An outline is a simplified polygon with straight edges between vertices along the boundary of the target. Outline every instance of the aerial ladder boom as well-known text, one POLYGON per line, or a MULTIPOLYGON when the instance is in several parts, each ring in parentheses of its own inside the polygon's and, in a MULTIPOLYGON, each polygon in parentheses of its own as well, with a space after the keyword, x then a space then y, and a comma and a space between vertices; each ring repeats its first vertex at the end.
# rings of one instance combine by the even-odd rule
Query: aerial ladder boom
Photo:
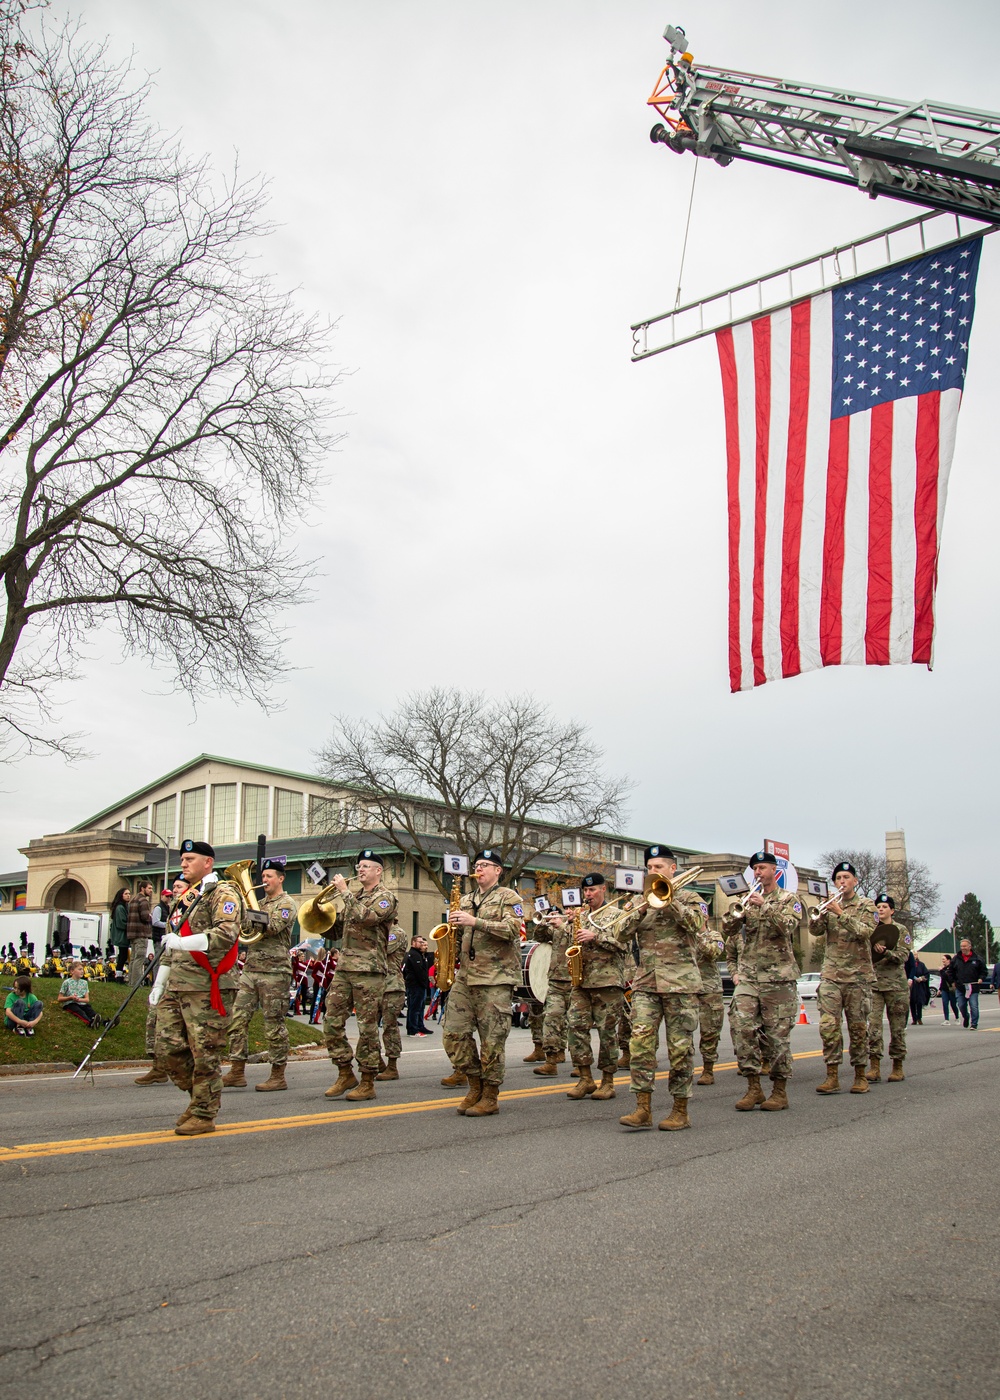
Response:
POLYGON ((650 139, 678 153, 688 151, 726 165, 738 159, 798 172, 858 188, 872 197, 884 195, 930 208, 1000 222, 1000 114, 927 100, 912 102, 693 63, 683 28, 668 25, 664 34, 672 52, 647 103, 663 118, 651 130, 650 139))

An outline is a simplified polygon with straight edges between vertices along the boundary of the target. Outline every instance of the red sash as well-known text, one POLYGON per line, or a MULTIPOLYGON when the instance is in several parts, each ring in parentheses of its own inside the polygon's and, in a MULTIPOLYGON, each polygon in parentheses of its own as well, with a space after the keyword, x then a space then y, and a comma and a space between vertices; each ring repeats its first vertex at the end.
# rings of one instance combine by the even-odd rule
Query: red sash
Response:
MULTIPOLYGON (((211 990, 210 997, 212 1009, 225 1018, 226 1013, 219 986, 219 978, 234 966, 238 958, 240 950, 238 938, 220 961, 217 968, 213 967, 206 953, 200 951, 186 950, 199 966, 209 973, 211 980, 211 990)), ((186 919, 179 932, 181 938, 193 934, 186 919)))

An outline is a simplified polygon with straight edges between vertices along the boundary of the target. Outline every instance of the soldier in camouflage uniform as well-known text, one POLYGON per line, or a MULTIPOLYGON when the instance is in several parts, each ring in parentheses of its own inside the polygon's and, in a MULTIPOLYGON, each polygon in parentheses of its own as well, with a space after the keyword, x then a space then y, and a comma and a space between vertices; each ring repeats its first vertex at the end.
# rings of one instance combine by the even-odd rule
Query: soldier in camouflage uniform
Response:
MULTIPOLYGON (((160 1083, 169 1083, 170 1079, 164 1067, 157 1061, 155 1053, 156 1023, 156 1006, 151 997, 148 1007, 145 1029, 145 1054, 154 1062, 148 1071, 134 1079, 134 1083, 145 1086, 160 1083)), ((187 883, 182 877, 173 881, 171 907, 176 907, 176 901, 189 889, 187 883)))
MULTIPOLYGON (((543 1041, 544 1029, 544 1008, 543 1004, 532 998, 529 1004, 529 1013, 528 1028, 531 1035, 533 1045, 532 1052, 524 1058, 523 1063, 541 1062, 545 1060, 545 1054, 543 1041)), ((538 925, 536 920, 536 931, 538 925)))
POLYGON ((871 949, 871 936, 876 920, 872 900, 858 896, 856 870, 845 860, 834 867, 833 878, 838 893, 835 899, 813 924, 813 935, 827 939, 817 999, 820 1016, 820 1032, 828 1075, 816 1092, 831 1094, 839 1092, 839 1066, 843 1058, 842 1017, 847 1016, 850 1061, 856 1072, 851 1093, 865 1093, 870 1088, 865 1071, 868 1058, 868 1020, 871 1010, 871 994, 875 980, 871 949))
MULTIPOLYGON (((655 909, 644 899, 619 929, 619 939, 624 945, 635 935, 639 947, 638 969, 633 983, 631 1055, 631 1090, 636 1096, 636 1111, 619 1119, 626 1127, 643 1128, 652 1126, 650 1108, 660 1022, 664 1020, 670 1065, 669 1088, 673 1098, 673 1112, 657 1126, 668 1131, 690 1127, 687 1107, 693 1081, 693 1038, 698 1025, 698 995, 703 987, 696 959, 697 949, 721 955, 722 939, 708 929, 708 910, 700 896, 689 890, 679 890, 665 907, 655 909)), ((657 845, 646 849, 646 866, 649 873, 671 879, 676 873, 676 860, 668 847, 657 845)))
POLYGON ((801 922, 802 906, 796 895, 777 887, 777 860, 771 852, 757 851, 749 862, 761 888, 727 913, 723 925, 736 988, 730 1003, 730 1023, 740 1074, 747 1079, 747 1090, 734 1107, 744 1112, 758 1106, 771 1111, 788 1108, 787 1083, 792 1073, 790 1035, 798 1004, 796 982, 800 971, 794 956, 793 937, 801 922), (763 1041, 773 1087, 767 1100, 760 1086, 763 1041))
POLYGON ((725 1012, 722 978, 718 965, 719 956, 713 957, 699 950, 697 957, 698 968, 702 978, 703 990, 699 997, 699 1016, 700 1038, 699 1049, 702 1059, 702 1072, 696 1082, 702 1086, 714 1085, 714 1067, 718 1058, 718 1049, 725 1012))
POLYGON ((629 1069, 631 1064, 630 1045, 632 1023, 631 1006, 631 996, 634 979, 637 969, 635 940, 629 942, 625 949, 624 970, 625 993, 619 1014, 618 1039, 621 1055, 618 1066, 619 1069, 629 1069))
POLYGON ((569 1014, 568 1035, 571 1060, 580 1072, 580 1081, 566 1096, 580 1101, 588 1096, 600 1101, 615 1097, 614 1074, 618 1064, 617 1028, 624 996, 624 974, 625 950, 614 932, 601 928, 600 909, 605 902, 606 880, 598 872, 585 875, 581 883, 583 898, 588 907, 588 919, 575 938, 581 948, 582 980, 572 991, 569 1014), (598 1064, 603 1076, 599 1088, 593 1079, 591 1069, 593 1058, 591 1035, 593 1029, 598 1031, 598 1064))
POLYGON ((449 914, 449 920, 461 933, 460 964, 448 999, 443 1028, 443 1045, 456 1072, 468 1076, 468 1092, 456 1109, 460 1115, 477 1117, 498 1113, 497 1095, 505 1073, 505 1042, 511 1028, 511 992, 521 982, 520 935, 524 912, 520 894, 499 883, 503 870, 502 855, 490 847, 476 855, 474 866, 476 891, 463 896, 459 910, 449 914), (473 1035, 480 1037, 478 1049, 473 1035))
POLYGON ((912 947, 912 938, 908 931, 892 922, 896 901, 886 893, 879 893, 875 901, 878 923, 871 937, 872 955, 875 982, 868 1024, 868 1049, 870 1064, 866 1077, 870 1083, 880 1082, 880 1064, 883 1053, 883 1034, 884 1014, 888 1015, 890 1031, 889 1052, 893 1067, 887 1078, 889 1082, 899 1082, 905 1078, 903 1065, 906 1055, 906 1026, 909 1007, 909 987, 904 966, 912 947))
POLYGON ((352 892, 341 874, 332 881, 342 903, 333 933, 334 941, 342 940, 335 972, 327 992, 323 1034, 332 1061, 339 1067, 338 1080, 324 1093, 329 1099, 345 1095, 350 1102, 375 1099, 374 1079, 379 1069, 379 1012, 387 971, 388 934, 396 918, 397 900, 382 881, 384 866, 382 856, 368 847, 357 856, 356 872, 362 887, 358 893, 352 892), (356 1055, 361 1075, 360 1087, 352 1069, 353 1054, 344 1029, 353 1007, 357 1018, 358 1032, 356 1055))
POLYGON ((292 931, 296 916, 296 904, 284 893, 285 857, 264 859, 260 875, 265 895, 259 909, 269 917, 264 936, 248 946, 246 960, 240 977, 229 1035, 230 1070, 223 1080, 223 1087, 247 1087, 245 1067, 248 1056, 248 1030, 250 1022, 258 1007, 262 1010, 271 1066, 269 1078, 254 1087, 259 1091, 287 1090, 285 1075, 289 1044, 286 1022, 291 980, 291 953, 292 931))
POLYGON ((543 1034, 544 1063, 534 1070, 535 1075, 556 1076, 558 1063, 564 1058, 567 1041, 567 1027, 572 986, 565 952, 573 941, 573 917, 551 911, 547 919, 535 921, 534 935, 537 942, 550 944, 552 951, 548 977, 548 991, 544 1005, 543 1034))
POLYGON ((178 1120, 174 1131, 180 1136, 213 1132, 222 1090, 221 1064, 235 992, 234 968, 238 954, 243 904, 237 886, 214 875, 214 849, 205 842, 186 840, 181 845, 181 870, 191 889, 172 910, 161 963, 150 999, 156 1009, 156 1058, 176 1086, 191 1095, 189 1104, 178 1120))
POLYGON ((409 941, 398 923, 394 921, 389 931, 387 939, 387 973, 379 1009, 385 1065, 376 1075, 376 1080, 397 1080, 399 1076, 397 1064, 402 1052, 402 1045, 397 1018, 402 1014, 405 997, 405 985, 402 973, 402 963, 409 946, 409 941))

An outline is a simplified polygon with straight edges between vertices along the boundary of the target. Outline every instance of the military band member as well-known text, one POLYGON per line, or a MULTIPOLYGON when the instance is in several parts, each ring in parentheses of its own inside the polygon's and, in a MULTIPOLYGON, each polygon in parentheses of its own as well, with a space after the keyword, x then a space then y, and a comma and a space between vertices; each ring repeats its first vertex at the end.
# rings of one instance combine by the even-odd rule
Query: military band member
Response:
POLYGON ((449 914, 449 922, 457 927, 461 935, 460 964, 448 998, 443 1027, 443 1045, 455 1070, 468 1076, 468 1092, 456 1109, 459 1114, 476 1117, 498 1113, 498 1092, 505 1074, 505 1044, 512 1025, 511 1010, 512 991, 521 981, 520 934, 524 912, 520 894, 500 883, 504 862, 500 853, 489 847, 476 855, 473 871, 477 888, 462 898, 459 910, 449 914))
POLYGON ((747 1089, 735 1107, 742 1112, 758 1106, 771 1111, 788 1108, 787 1083, 792 1073, 790 1037, 796 1014, 798 966, 794 953, 793 938, 801 923, 802 906, 796 895, 777 886, 777 859, 770 852, 757 851, 749 861, 761 891, 747 895, 745 904, 729 910, 723 924, 735 987, 730 1006, 730 1025, 740 1074, 747 1079, 747 1089), (772 1084, 771 1096, 766 1099, 760 1084, 763 1069, 762 1054, 766 1055, 772 1084))
POLYGON ((895 900, 885 892, 876 896, 875 905, 878 922, 871 939, 875 985, 872 992, 872 1003, 868 1023, 868 1049, 870 1064, 866 1077, 870 1083, 880 1082, 880 1066, 883 1053, 883 1029, 884 1015, 888 1016, 890 1032, 889 1041, 889 1056, 892 1061, 892 1070, 887 1077, 888 1082, 899 1082, 905 1079, 903 1064, 906 1056, 906 1039, 905 1030, 909 1007, 909 986, 904 967, 912 947, 912 938, 908 931, 894 923, 895 900))
POLYGON ((871 1010, 871 993, 875 980, 872 960, 871 935, 876 920, 873 902, 857 894, 857 875, 852 863, 844 861, 834 867, 833 878, 837 894, 815 921, 812 930, 814 937, 826 938, 826 945, 817 997, 823 1053, 828 1076, 816 1089, 821 1094, 839 1093, 839 1066, 843 1058, 842 1017, 846 1016, 849 1034, 849 1057, 856 1074, 851 1093, 866 1093, 870 1088, 866 1075, 868 1056, 868 1021, 871 1010))
POLYGON ((382 1081, 399 1079, 397 1064, 402 1052, 402 1046, 398 1022, 403 1009, 405 997, 405 985, 402 973, 402 963, 409 947, 409 942, 398 922, 394 921, 387 935, 387 972, 379 1012, 385 1066, 381 1065, 375 1079, 382 1081))
MULTIPOLYGON (((531 1035, 533 1048, 530 1054, 524 1057, 523 1063, 545 1062, 545 1055, 543 1039, 544 1023, 544 1005, 532 997, 529 1006, 528 1030, 531 1035)), ((535 920, 535 930, 537 936, 538 920, 535 920)))
MULTIPOLYGON (((150 997, 147 1013, 145 1032, 145 1051, 148 1058, 152 1059, 153 1063, 148 1071, 134 1079, 134 1083, 144 1086, 159 1083, 169 1083, 170 1079, 165 1069, 156 1058, 155 1051, 156 1023, 156 1005, 150 997)), ((172 883, 172 892, 171 908, 175 905, 177 900, 189 889, 187 883, 183 878, 179 878, 172 883)))
POLYGON ((245 1068, 248 1057, 248 1026, 259 1005, 262 1011, 271 1067, 269 1078, 255 1086, 257 1091, 287 1090, 285 1075, 289 1045, 286 1017, 288 1010, 292 968, 290 951, 296 912, 295 902, 284 893, 286 857, 273 857, 263 860, 261 872, 264 898, 260 903, 261 912, 269 915, 266 931, 260 939, 248 945, 232 1014, 229 1036, 230 1070, 223 1080, 223 1087, 247 1087, 245 1068))
POLYGON ((625 947, 624 970, 625 991, 619 1016, 618 1031, 618 1039, 621 1055, 618 1066, 619 1069, 629 1069, 631 1064, 630 1049, 631 1027, 632 1023, 631 1012, 631 996, 637 965, 633 940, 625 947))
MULTIPOLYGON (((619 1120, 625 1127, 638 1128, 652 1127, 651 1106, 660 1022, 664 1021, 670 1063, 669 1088, 673 1098, 673 1112, 657 1126, 665 1131, 689 1128, 688 1105, 693 1079, 693 1037, 698 1025, 698 995, 703 987, 696 956, 699 947, 706 952, 717 948, 716 956, 721 955, 722 939, 708 929, 708 909, 699 895, 691 890, 678 890, 668 904, 655 909, 644 898, 619 930, 619 937, 624 946, 634 935, 638 944, 638 968, 633 982, 631 1056, 631 1090, 636 1096, 636 1110, 619 1120)), ((648 873, 671 879, 677 870, 674 854, 667 846, 653 845, 645 852, 648 873)))
POLYGON ((534 1070, 534 1074, 551 1077, 558 1074, 557 1066, 565 1056, 569 1010, 572 987, 566 952, 573 941, 573 916, 557 911, 548 911, 548 917, 534 922, 534 934, 536 941, 550 944, 552 952, 548 975, 548 990, 543 1009, 543 1043, 545 1062, 534 1070))
POLYGON ((176 1086, 191 1095, 189 1104, 178 1120, 174 1131, 180 1136, 213 1132, 222 1090, 221 1064, 235 992, 233 971, 238 955, 242 913, 242 896, 234 884, 218 878, 214 871, 214 849, 206 842, 186 840, 181 845, 181 869, 190 889, 172 909, 163 941, 165 950, 150 998, 156 1009, 156 1058, 176 1086))
POLYGON ((581 1101, 588 1095, 599 1101, 615 1097, 614 1077, 619 1055, 617 1031, 624 995, 625 949, 614 932, 596 927, 589 920, 589 915, 596 915, 605 902, 607 881, 600 873, 590 873, 581 882, 582 896, 589 913, 575 939, 582 949, 582 982, 572 989, 568 1025, 568 1038, 571 1060, 580 1072, 580 1081, 566 1096, 581 1101), (598 1066, 603 1074, 599 1088, 592 1077, 593 1055, 591 1033, 595 1028, 598 1035, 598 1066))
POLYGON ((719 968, 719 954, 713 956, 699 949, 697 957, 698 968, 702 978, 703 989, 699 996, 699 1050, 702 1060, 702 1070, 696 1083, 703 1086, 714 1085, 714 1067, 718 1059, 718 1050, 725 1011, 722 978, 719 968))
POLYGON ((335 933, 343 937, 336 968, 326 994, 324 1036, 330 1058, 339 1068, 338 1080, 324 1093, 331 1099, 345 1095, 350 1102, 375 1099, 374 1081, 379 1068, 379 1009, 386 979, 388 936, 397 912, 397 900, 383 883, 384 863, 381 856, 368 847, 359 853, 355 870, 362 887, 359 893, 353 893, 342 875, 337 874, 332 882, 343 902, 335 933), (352 1069, 353 1054, 344 1029, 353 1007, 357 1018, 358 1032, 356 1056, 361 1075, 360 1087, 352 1069))

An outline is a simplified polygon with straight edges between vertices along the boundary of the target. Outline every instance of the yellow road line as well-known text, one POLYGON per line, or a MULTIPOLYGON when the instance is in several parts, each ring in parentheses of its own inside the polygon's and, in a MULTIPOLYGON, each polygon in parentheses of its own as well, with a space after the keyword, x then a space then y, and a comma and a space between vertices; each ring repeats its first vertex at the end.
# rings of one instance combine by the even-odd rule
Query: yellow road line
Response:
MULTIPOLYGON (((348 1122, 354 1122, 428 1112, 455 1106, 461 1100, 456 1096, 397 1104, 384 1104, 241 1122, 217 1126, 214 1138, 348 1122)), ((20 1162, 48 1157, 117 1149, 180 1143, 189 1140, 179 1137, 170 1129, 107 1136, 17 1145, 0 1149, 0 1162, 20 1162)), ((503 1101, 549 1096, 567 1092, 568 1080, 555 1084, 548 1084, 501 1092, 503 1101)), ((793 1059, 817 1058, 823 1052, 815 1050, 794 1054, 793 1059)), ((716 1072, 736 1070, 736 1062, 715 1065, 716 1072)), ((629 1075, 616 1077, 616 1085, 629 1084, 629 1075)), ((668 1078, 668 1070, 654 1076, 660 1081, 668 1078)))

